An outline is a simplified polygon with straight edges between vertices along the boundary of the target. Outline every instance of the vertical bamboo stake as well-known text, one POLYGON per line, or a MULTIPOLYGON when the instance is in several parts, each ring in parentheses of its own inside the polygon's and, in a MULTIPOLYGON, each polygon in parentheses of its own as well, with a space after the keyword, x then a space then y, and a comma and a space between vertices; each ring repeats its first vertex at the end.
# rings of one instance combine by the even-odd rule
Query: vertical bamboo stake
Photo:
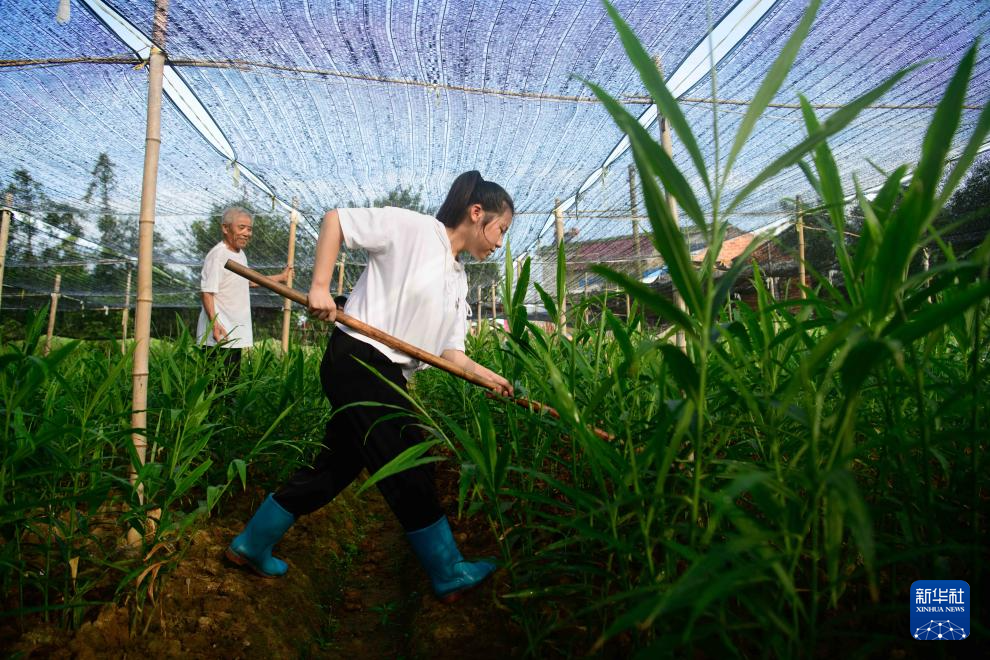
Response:
POLYGON ((346 254, 342 253, 340 258, 338 280, 337 295, 342 295, 343 291, 344 281, 344 273, 346 258, 346 254))
POLYGON ((482 289, 481 285, 477 285, 477 313, 476 317, 477 323, 476 328, 478 334, 480 334, 482 321, 482 289))
POLYGON ((128 269, 126 283, 124 305, 122 313, 122 337, 121 350, 122 354, 126 354, 126 348, 128 329, 131 284, 132 280, 132 273, 131 269, 128 269))
MULTIPOLYGON (((558 250, 564 241, 563 220, 563 214, 560 208, 560 203, 559 199, 555 199, 554 213, 555 219, 555 236, 558 250)), ((557 291, 557 295, 561 306, 559 312, 558 326, 562 332, 566 332, 566 282, 563 291, 557 291)))
POLYGON ((10 226, 12 218, 13 194, 8 192, 5 196, 4 206, 0 211, 0 304, 2 304, 2 294, 6 254, 7 250, 10 226))
MULTIPOLYGON (((152 255, 158 166, 161 141, 161 106, 164 64, 165 56, 163 52, 168 5, 168 0, 156 0, 152 40, 154 44, 150 56, 145 154, 140 207, 137 290, 135 312, 135 347, 133 363, 132 426, 135 430, 132 439, 139 464, 143 466, 146 460, 147 440, 144 431, 147 425, 147 399, 149 371, 150 325, 152 306, 152 255)), ((137 468, 132 465, 129 477, 132 485, 136 485, 139 501, 144 502, 143 486, 137 483, 137 468)), ((142 542, 141 534, 132 527, 128 532, 128 540, 133 547, 142 542)))
POLYGON ((588 291, 588 278, 587 271, 585 271, 584 283, 583 287, 582 300, 582 304, 584 305, 583 314, 583 319, 586 326, 589 321, 589 311, 587 303, 588 291))
POLYGON ((50 353, 55 321, 57 307, 60 294, 60 290, 61 274, 56 274, 53 291, 51 294, 51 301, 46 340, 44 348, 44 356, 50 353))
MULTIPOLYGON (((673 157, 672 142, 669 125, 665 117, 659 116, 659 124, 661 136, 661 146, 668 156, 673 157)), ((671 214, 675 224, 679 224, 679 209, 675 198, 667 191, 666 198, 671 214)), ((683 311, 687 308, 680 293, 674 286, 673 291, 674 302, 678 309, 683 311)), ((678 331, 675 337, 675 341, 677 346, 682 349, 686 349, 686 339, 683 331, 678 331)), ((659 57, 655 57, 654 61, 662 78, 663 75, 662 65, 659 57)))
POLYGON ((492 315, 493 327, 497 319, 496 296, 496 284, 493 282, 491 285, 491 295, 492 315))
MULTIPOLYGON (((289 270, 289 274, 286 285, 292 287, 296 233, 298 214, 296 208, 298 204, 294 197, 292 208, 290 212, 290 227, 288 243, 288 247, 287 266, 289 270)), ((289 343, 289 334, 291 315, 291 301, 285 298, 283 310, 283 322, 281 344, 283 355, 287 354, 289 343)))
POLYGON ((798 239, 799 262, 798 267, 799 271, 800 295, 802 299, 806 297, 803 288, 806 284, 805 255, 805 245, 804 236, 803 215, 800 203, 800 195, 795 198, 796 204, 796 227, 798 239))
POLYGON ((628 167, 628 176, 630 200, 630 214, 632 225, 632 234, 634 247, 636 274, 636 279, 641 280, 643 276, 643 267, 639 234, 639 223, 635 185, 635 166, 631 163, 628 167))

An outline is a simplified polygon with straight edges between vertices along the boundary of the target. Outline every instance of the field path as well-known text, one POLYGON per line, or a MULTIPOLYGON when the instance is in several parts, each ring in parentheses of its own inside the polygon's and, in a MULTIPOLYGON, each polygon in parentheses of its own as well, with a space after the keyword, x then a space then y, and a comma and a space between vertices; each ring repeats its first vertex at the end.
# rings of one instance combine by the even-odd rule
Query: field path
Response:
MULTIPOLYGON (((399 525, 374 488, 356 497, 352 487, 326 508, 296 522, 276 549, 276 554, 288 562, 291 570, 281 579, 265 579, 231 565, 222 556, 226 546, 267 493, 257 488, 235 494, 220 513, 201 525, 182 548, 174 548, 175 568, 155 584, 154 605, 145 602, 140 618, 132 618, 132 604, 105 607, 73 634, 42 625, 26 630, 8 650, 23 657, 86 658, 110 657, 239 658, 501 658, 518 656, 522 643, 494 594, 506 588, 504 571, 454 605, 444 606, 433 598, 426 576, 415 558, 399 525)), ((494 542, 482 519, 452 520, 452 526, 465 555, 495 554, 494 542)), ((456 483, 454 467, 444 464, 441 485, 456 483)), ((455 510, 449 494, 443 498, 448 511, 455 510)))

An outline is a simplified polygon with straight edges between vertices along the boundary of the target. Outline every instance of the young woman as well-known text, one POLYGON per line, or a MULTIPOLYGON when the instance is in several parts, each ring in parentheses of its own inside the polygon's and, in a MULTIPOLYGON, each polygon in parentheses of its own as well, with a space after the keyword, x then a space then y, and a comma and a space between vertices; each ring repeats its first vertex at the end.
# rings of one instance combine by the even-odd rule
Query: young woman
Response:
MULTIPOLYGON (((438 355, 497 384, 501 392, 511 396, 513 387, 505 378, 469 359, 464 352, 467 283, 464 268, 457 258, 462 251, 482 260, 500 246, 514 214, 513 202, 504 189, 472 170, 457 177, 435 218, 397 208, 339 209, 325 213, 318 239, 312 285, 308 295, 310 314, 326 321, 334 321, 337 309, 328 287, 341 244, 366 250, 368 263, 347 301, 347 314, 438 355)), ((404 389, 411 374, 426 365, 340 325, 332 333, 321 366, 321 383, 334 411, 357 402, 378 402, 387 406, 354 406, 336 413, 327 424, 324 447, 312 467, 301 469, 273 495, 269 495, 241 534, 235 538, 225 554, 235 564, 248 566, 267 578, 285 574, 287 563, 272 556, 271 550, 297 518, 325 506, 365 469, 372 473, 424 438, 413 415, 395 417, 395 406, 410 410, 407 400, 360 362, 368 363, 392 383, 404 389)), ((431 464, 410 469, 377 482, 379 489, 406 532, 414 551, 428 573, 436 596, 449 603, 493 573, 495 565, 488 561, 466 562, 459 552, 436 493, 431 464)))

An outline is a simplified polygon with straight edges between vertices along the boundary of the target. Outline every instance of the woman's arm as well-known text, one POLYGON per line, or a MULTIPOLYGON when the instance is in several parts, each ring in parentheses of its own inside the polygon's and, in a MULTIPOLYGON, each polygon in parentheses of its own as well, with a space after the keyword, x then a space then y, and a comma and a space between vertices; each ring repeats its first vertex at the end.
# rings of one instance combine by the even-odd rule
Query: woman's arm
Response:
POLYGON ((452 349, 447 349, 442 352, 441 357, 450 361, 463 369, 472 372, 481 377, 491 381, 498 386, 497 393, 507 396, 512 396, 514 393, 514 389, 511 383, 505 378, 493 371, 475 362, 466 355, 463 351, 452 349))
POLYGON ((337 309, 330 292, 330 283, 337 257, 343 242, 343 234, 341 229, 338 211, 334 209, 324 215, 317 243, 312 281, 308 296, 308 308, 310 313, 323 320, 333 322, 335 318, 337 309))

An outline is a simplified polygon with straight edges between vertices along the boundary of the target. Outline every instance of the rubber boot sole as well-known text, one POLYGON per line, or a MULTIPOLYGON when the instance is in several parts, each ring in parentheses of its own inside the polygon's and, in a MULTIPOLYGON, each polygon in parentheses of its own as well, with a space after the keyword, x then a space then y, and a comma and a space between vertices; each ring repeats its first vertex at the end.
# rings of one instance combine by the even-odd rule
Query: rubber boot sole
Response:
POLYGON ((473 585, 457 591, 449 593, 443 596, 437 596, 438 600, 443 604, 448 605, 460 600, 464 596, 484 584, 493 576, 495 571, 494 571, 483 579, 473 585))
POLYGON ((268 574, 263 572, 247 559, 235 552, 228 546, 225 552, 226 559, 237 566, 247 568, 254 572, 257 575, 266 579, 275 579, 283 576, 281 576, 268 574))

